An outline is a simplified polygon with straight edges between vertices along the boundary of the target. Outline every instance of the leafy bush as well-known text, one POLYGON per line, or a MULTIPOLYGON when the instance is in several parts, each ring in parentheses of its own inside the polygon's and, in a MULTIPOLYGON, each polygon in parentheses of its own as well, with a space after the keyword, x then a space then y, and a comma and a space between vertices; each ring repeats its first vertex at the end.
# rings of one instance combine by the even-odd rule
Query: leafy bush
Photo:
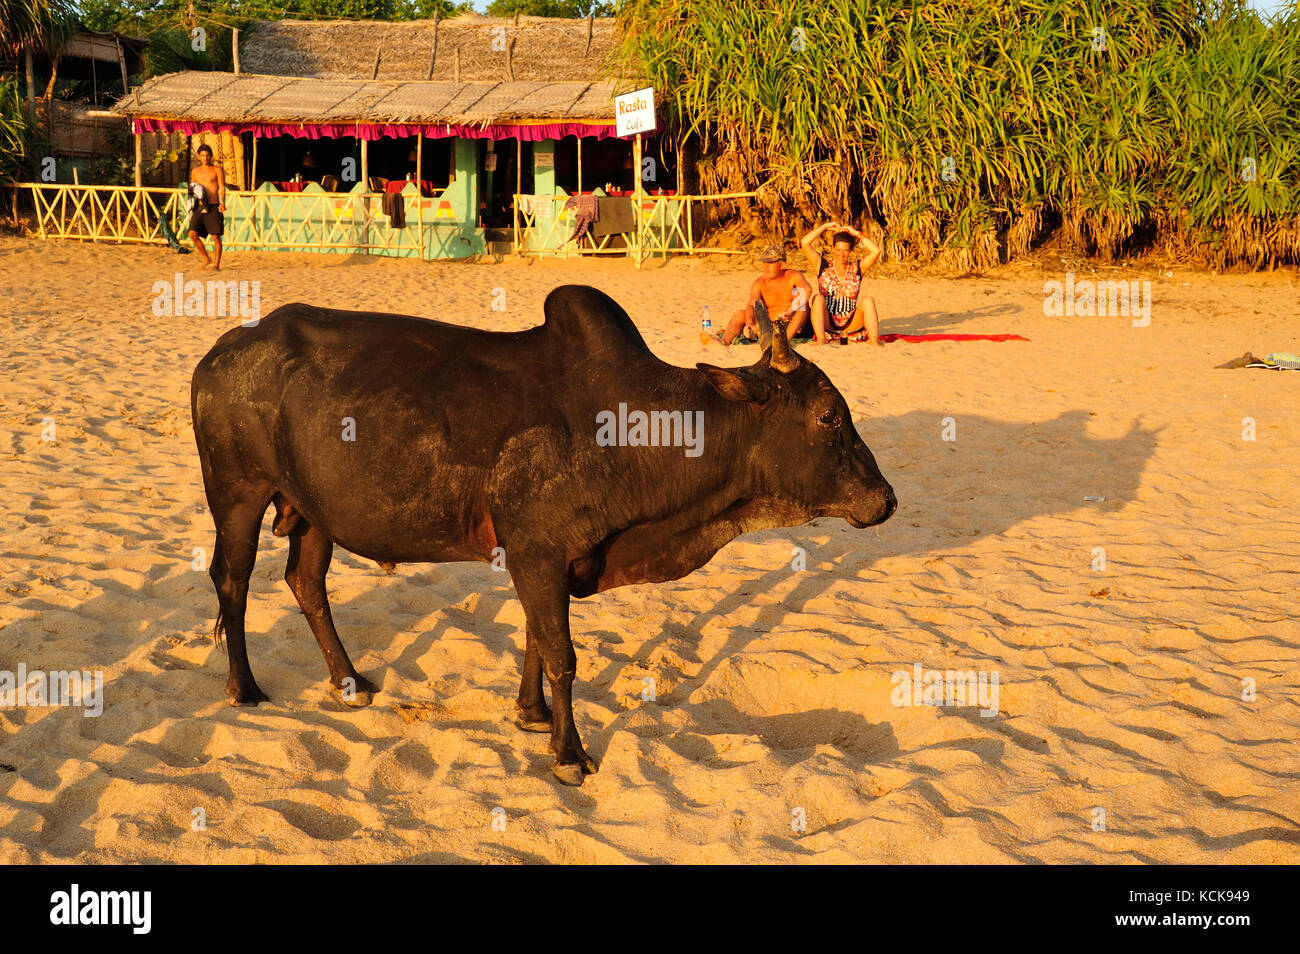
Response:
POLYGON ((670 122, 702 142, 701 185, 709 193, 756 189, 769 231, 787 234, 826 218, 875 222, 892 256, 978 267, 1022 254, 1053 231, 1071 247, 1109 259, 1157 243, 1218 266, 1300 262, 1300 179, 1300 22, 1295 5, 1272 25, 1230 0, 1217 7, 1193 0, 875 0, 753 0, 627 0, 622 10, 624 66, 648 76, 667 106, 670 122))

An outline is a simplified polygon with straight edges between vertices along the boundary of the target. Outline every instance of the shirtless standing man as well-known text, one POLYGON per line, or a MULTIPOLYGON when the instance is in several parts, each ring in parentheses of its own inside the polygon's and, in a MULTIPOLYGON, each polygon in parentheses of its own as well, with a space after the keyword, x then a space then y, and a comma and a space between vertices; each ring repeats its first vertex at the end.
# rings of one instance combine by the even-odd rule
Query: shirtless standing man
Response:
POLYGON ((213 152, 210 146, 204 144, 196 151, 201 164, 191 170, 191 182, 202 187, 204 194, 191 216, 189 224, 189 237, 205 262, 200 268, 211 266, 216 270, 220 269, 226 193, 226 185, 223 168, 213 164, 213 152), (202 238, 212 236, 215 258, 215 264, 209 257, 202 238))
POLYGON ((719 339, 723 345, 730 345, 743 328, 757 340, 759 336, 753 306, 761 297, 772 320, 788 318, 787 336, 792 339, 808 319, 812 290, 802 273, 786 266, 786 253, 781 245, 769 245, 759 258, 763 265, 762 275, 751 285, 748 302, 744 308, 737 310, 719 339))

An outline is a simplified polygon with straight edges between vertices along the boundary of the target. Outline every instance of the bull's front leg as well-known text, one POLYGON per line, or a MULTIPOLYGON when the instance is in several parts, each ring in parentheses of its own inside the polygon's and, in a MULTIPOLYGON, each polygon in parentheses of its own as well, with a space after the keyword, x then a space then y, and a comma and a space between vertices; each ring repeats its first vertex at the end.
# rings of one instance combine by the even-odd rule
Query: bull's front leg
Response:
MULTIPOLYGON (((585 752, 575 725, 572 708, 572 688, 576 672, 576 657, 570 636, 567 565, 561 556, 522 554, 516 549, 512 552, 511 573, 527 619, 528 633, 535 638, 536 650, 551 687, 552 709, 550 746, 555 755, 552 771, 566 785, 581 785, 585 775, 596 771, 596 764, 585 752)), ((525 681, 529 677, 527 656, 525 662, 525 681)))

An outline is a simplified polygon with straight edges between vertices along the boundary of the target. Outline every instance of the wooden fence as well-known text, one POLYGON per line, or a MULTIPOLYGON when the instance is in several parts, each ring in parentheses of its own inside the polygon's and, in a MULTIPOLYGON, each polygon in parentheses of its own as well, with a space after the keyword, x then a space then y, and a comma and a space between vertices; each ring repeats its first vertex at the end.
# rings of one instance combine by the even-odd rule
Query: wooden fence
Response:
POLYGON ((465 229, 458 220, 438 217, 444 203, 441 190, 432 196, 419 196, 414 188, 402 194, 407 224, 395 228, 382 210, 383 195, 365 193, 330 193, 311 185, 301 193, 283 193, 265 185, 256 192, 228 193, 226 235, 223 242, 227 248, 374 254, 399 257, 438 258, 465 229))
POLYGON ((158 221, 165 216, 175 232, 185 222, 184 193, 174 188, 138 188, 131 186, 104 186, 22 183, 12 187, 30 194, 40 236, 44 238, 160 244, 166 244, 158 221))
MULTIPOLYGON (((413 186, 402 194, 407 223, 396 228, 382 211, 383 195, 361 192, 331 194, 312 184, 299 193, 285 193, 265 184, 255 192, 227 190, 223 246, 227 249, 259 249, 371 254, 420 258, 461 257, 481 250, 481 245, 442 193, 422 197, 413 186)), ((164 218, 179 241, 187 242, 188 198, 183 189, 36 183, 14 184, 17 196, 29 197, 41 238, 157 244, 169 243, 159 223, 164 218)))
MULTIPOLYGON (((224 246, 229 249, 262 249, 373 254, 427 259, 461 257, 483 250, 481 231, 463 223, 447 195, 420 196, 412 186, 403 194, 408 222, 396 228, 382 211, 382 196, 363 192, 329 193, 312 184, 299 193, 283 193, 266 184, 254 192, 228 191, 224 246)), ((633 200, 633 225, 629 231, 594 238, 589 232, 572 244, 573 216, 563 208, 569 196, 514 196, 514 253, 533 256, 616 255, 634 257, 638 267, 647 256, 678 254, 744 254, 743 250, 708 246, 700 242, 708 221, 727 203, 753 199, 752 191, 704 196, 663 196, 643 194, 633 200)), ((164 218, 180 241, 185 241, 188 217, 186 192, 178 188, 21 183, 12 186, 20 194, 29 194, 41 238, 158 244, 168 243, 158 222, 164 218)))
POLYGON ((700 244, 706 215, 716 212, 722 203, 753 199, 755 192, 741 192, 703 196, 662 196, 645 194, 632 198, 634 224, 631 231, 594 237, 589 230, 570 245, 575 220, 571 211, 564 208, 570 196, 514 196, 514 252, 519 255, 567 257, 586 255, 631 255, 639 265, 646 256, 677 254, 747 254, 747 250, 715 247, 700 244))

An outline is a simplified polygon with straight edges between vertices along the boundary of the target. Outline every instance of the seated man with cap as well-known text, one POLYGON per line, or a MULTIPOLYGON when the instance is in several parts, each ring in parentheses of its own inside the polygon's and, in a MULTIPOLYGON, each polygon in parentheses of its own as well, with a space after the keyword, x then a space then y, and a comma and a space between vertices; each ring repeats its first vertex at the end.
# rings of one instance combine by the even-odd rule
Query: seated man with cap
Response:
POLYGON ((785 249, 779 245, 769 245, 762 253, 759 260, 763 265, 762 273, 751 285, 746 306, 736 311, 719 339, 722 344, 730 345, 744 329, 750 340, 757 341, 759 333, 754 313, 754 304, 762 298, 772 319, 788 319, 787 335, 792 339, 808 321, 812 289, 801 272, 787 267, 785 249))

